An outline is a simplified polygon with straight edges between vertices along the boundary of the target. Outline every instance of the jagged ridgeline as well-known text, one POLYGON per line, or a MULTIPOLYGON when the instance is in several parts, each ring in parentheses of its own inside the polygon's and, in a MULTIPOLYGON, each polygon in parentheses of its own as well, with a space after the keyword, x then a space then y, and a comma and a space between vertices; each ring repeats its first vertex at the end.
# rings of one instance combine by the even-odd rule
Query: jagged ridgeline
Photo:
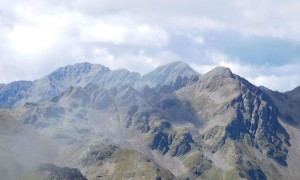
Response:
POLYGON ((21 81, 0 85, 0 175, 5 179, 150 179, 300 179, 300 155, 299 104, 300 95, 299 88, 285 93, 275 92, 263 87, 257 87, 241 77, 232 73, 229 68, 217 67, 205 74, 201 75, 184 62, 172 62, 143 75, 123 69, 112 70, 101 65, 82 63, 59 68, 46 77, 32 81, 21 81))

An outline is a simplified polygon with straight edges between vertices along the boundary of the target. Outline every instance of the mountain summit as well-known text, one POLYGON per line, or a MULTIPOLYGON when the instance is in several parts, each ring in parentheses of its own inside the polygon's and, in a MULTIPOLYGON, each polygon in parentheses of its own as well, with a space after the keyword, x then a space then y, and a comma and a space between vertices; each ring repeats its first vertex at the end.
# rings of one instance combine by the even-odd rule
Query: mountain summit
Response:
POLYGON ((229 77, 233 77, 233 74, 230 69, 226 67, 219 66, 217 67, 216 67, 212 70, 205 74, 207 76, 218 76, 229 77))
POLYGON ((142 84, 146 84, 150 86, 150 87, 154 87, 159 84, 163 85, 164 84, 169 84, 173 81, 179 76, 184 77, 198 76, 200 74, 193 69, 187 64, 181 61, 175 61, 159 67, 152 71, 146 74, 141 78, 142 84))
POLYGON ((178 76, 187 76, 198 75, 200 74, 193 69, 187 64, 181 61, 175 61, 159 67, 143 76, 144 79, 151 80, 157 83, 166 84, 164 83, 169 82, 173 80, 178 76))

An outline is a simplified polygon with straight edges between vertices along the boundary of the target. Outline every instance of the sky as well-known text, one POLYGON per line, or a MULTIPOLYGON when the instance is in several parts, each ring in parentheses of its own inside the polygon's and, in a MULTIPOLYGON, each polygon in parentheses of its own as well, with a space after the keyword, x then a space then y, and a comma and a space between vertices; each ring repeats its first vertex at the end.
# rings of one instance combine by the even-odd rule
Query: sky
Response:
POLYGON ((18 80, 33 80, 43 77, 59 67, 82 62, 88 62, 105 65, 112 69, 124 68, 144 74, 163 64, 179 60, 187 63, 202 75, 217 66, 229 67, 233 72, 245 78, 257 86, 263 85, 271 89, 283 92, 291 90, 300 85, 300 23, 299 19, 300 5, 300 0, 262 0, 258 1, 248 0, 214 0, 210 1, 198 0, 58 0, 0 0, 0 84, 18 80))

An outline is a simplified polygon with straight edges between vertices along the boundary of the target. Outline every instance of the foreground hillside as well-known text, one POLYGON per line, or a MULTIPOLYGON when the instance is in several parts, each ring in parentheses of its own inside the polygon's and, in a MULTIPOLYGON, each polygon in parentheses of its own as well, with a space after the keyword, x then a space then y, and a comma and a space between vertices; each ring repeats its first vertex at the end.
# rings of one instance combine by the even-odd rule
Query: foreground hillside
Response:
POLYGON ((241 77, 232 73, 229 68, 217 67, 206 74, 200 75, 186 64, 182 62, 174 62, 158 68, 144 76, 122 69, 113 71, 103 66, 85 63, 60 68, 44 78, 31 82, 25 81, 14 82, 0 87, 0 158, 1 162, 0 173, 6 179, 12 179, 36 177, 70 179, 74 177, 92 179, 300 179, 300 160, 299 99, 300 95, 299 88, 286 93, 274 92, 262 87, 256 87, 241 77))

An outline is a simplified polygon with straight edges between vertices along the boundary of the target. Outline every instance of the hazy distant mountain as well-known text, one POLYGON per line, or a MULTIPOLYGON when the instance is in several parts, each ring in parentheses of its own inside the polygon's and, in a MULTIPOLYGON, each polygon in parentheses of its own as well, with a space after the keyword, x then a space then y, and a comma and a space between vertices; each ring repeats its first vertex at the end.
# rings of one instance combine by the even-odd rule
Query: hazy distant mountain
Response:
MULTIPOLYGON (((217 67, 201 76, 186 64, 178 61, 158 68, 144 76, 122 69, 112 71, 103 66, 85 63, 60 68, 42 79, 16 86, 9 84, 0 87, 1 97, 13 97, 17 94, 23 94, 12 101, 4 99, 2 103, 7 103, 5 107, 16 105, 16 108, 0 110, 0 159, 12 162, 4 166, 0 166, 0 173, 7 179, 16 177, 14 169, 19 168, 18 175, 36 173, 40 175, 40 171, 35 171, 39 163, 50 163, 67 168, 65 172, 72 172, 81 177, 80 172, 89 179, 243 179, 298 179, 300 162, 299 99, 299 88, 286 93, 274 92, 266 88, 256 87, 241 77, 232 73, 229 68, 217 67), (29 156, 32 146, 36 150, 34 155, 29 156), (78 168, 78 172, 71 169, 78 168)), ((49 173, 63 177, 64 171, 58 167, 50 165, 54 171, 49 173)))
POLYGON ((146 84, 151 87, 154 87, 159 84, 163 85, 164 84, 168 84, 174 81, 179 76, 184 77, 197 76, 200 74, 199 73, 192 69, 190 66, 183 62, 179 61, 175 61, 159 67, 152 71, 142 76, 141 80, 143 84, 146 84))
POLYGON ((137 87, 142 87, 146 85, 153 87, 159 84, 163 85, 170 83, 179 76, 184 77, 196 76, 199 74, 183 62, 175 62, 160 67, 149 73, 141 77, 140 74, 123 69, 111 70, 105 66, 87 63, 81 63, 60 68, 43 78, 33 81, 23 81, 15 82, 5 85, 0 86, 0 90, 1 94, 0 99, 0 107, 9 107, 21 106, 28 102, 37 102, 39 103, 57 96, 71 86, 85 86, 90 83, 96 84, 103 88, 107 89, 124 85, 134 85, 137 87))
POLYGON ((32 86, 32 82, 30 81, 18 81, 10 83, 6 85, 4 85, 4 84, 0 86, 0 108, 5 108, 14 106, 15 103, 20 100, 27 97, 27 90, 32 86))

